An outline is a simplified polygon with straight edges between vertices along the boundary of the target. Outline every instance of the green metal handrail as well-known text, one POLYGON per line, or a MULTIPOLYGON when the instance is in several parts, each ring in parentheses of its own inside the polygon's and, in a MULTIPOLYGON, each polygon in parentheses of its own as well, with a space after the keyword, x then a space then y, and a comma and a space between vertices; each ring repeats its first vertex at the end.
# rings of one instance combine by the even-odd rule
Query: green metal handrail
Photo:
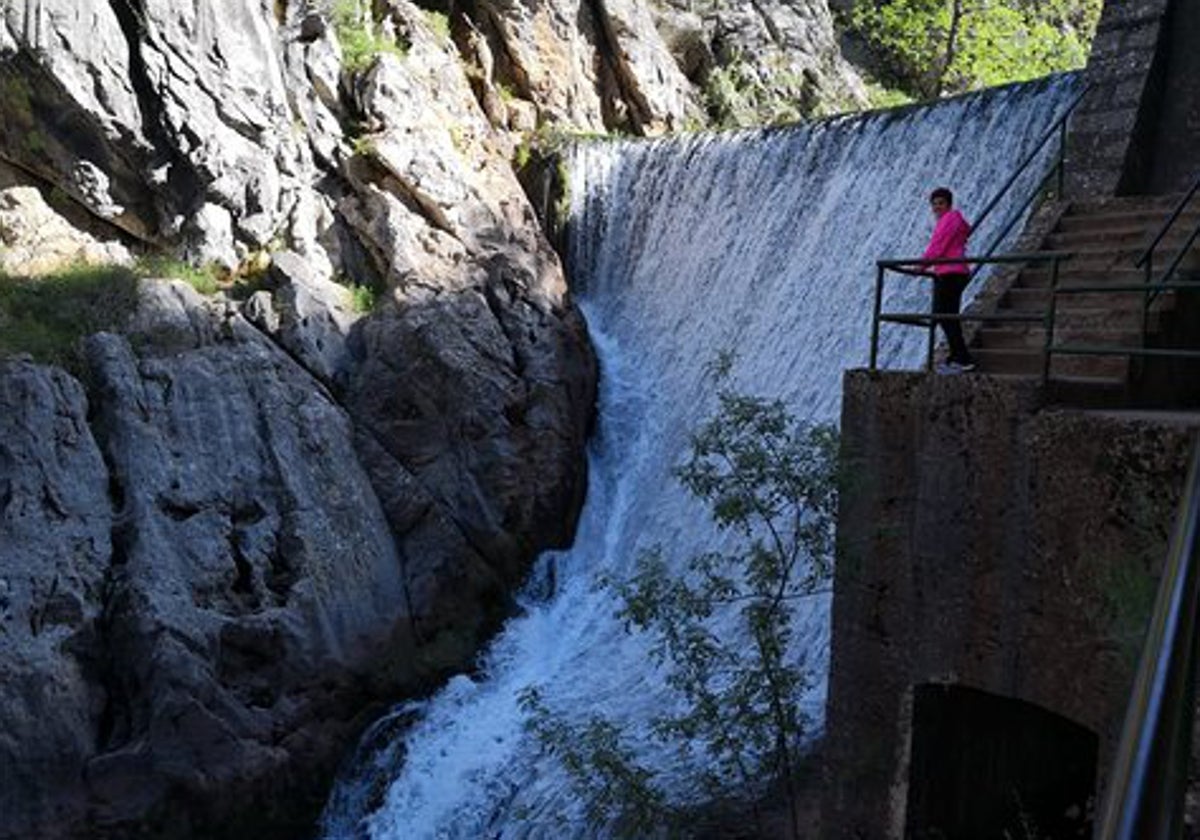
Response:
MULTIPOLYGON (((1135 268, 1144 267, 1146 279, 1146 294, 1143 302, 1142 335, 1144 344, 1147 331, 1150 307, 1162 291, 1154 281, 1154 255, 1157 249, 1193 199, 1200 190, 1200 177, 1197 177, 1191 188, 1176 205, 1173 211, 1160 227, 1159 231, 1135 263, 1135 268)), ((1200 223, 1198 223, 1187 240, 1161 278, 1159 283, 1169 282, 1200 235, 1200 223)))
MULTIPOLYGON (((1049 308, 1046 318, 1045 353, 1043 371, 1043 384, 1048 380, 1052 355, 1122 356, 1126 357, 1195 359, 1200 360, 1200 351, 1169 348, 1149 348, 1145 347, 1146 319, 1144 312, 1140 344, 1136 346, 1103 346, 1066 344, 1054 345, 1053 341, 1058 297, 1062 295, 1105 293, 1135 293, 1147 295, 1147 284, 1101 284, 1058 286, 1058 277, 1054 275, 1051 279, 1051 290, 1049 308)), ((1162 281, 1151 285, 1156 294, 1167 291, 1200 291, 1200 282, 1178 281, 1162 281)))
POLYGON ((903 275, 932 278, 933 274, 928 269, 933 266, 951 264, 983 265, 1040 262, 1050 262, 1053 283, 1057 284, 1060 263, 1072 257, 1072 252, 1055 251, 1051 252, 1019 253, 996 256, 973 257, 886 259, 876 261, 877 270, 874 300, 869 369, 877 370, 880 323, 895 323, 910 326, 925 326, 929 329, 926 366, 932 370, 937 323, 945 321, 972 322, 1019 322, 1044 324, 1049 335, 1051 329, 1046 317, 1052 317, 1053 306, 1047 315, 1032 314, 1027 315, 969 314, 948 315, 935 313, 932 293, 929 313, 893 312, 888 314, 882 311, 883 285, 889 270, 903 275))
POLYGON ((1135 267, 1139 268, 1145 265, 1151 265, 1154 252, 1176 222, 1192 199, 1200 189, 1200 178, 1199 176, 1191 188, 1176 206, 1170 215, 1161 226, 1153 240, 1144 250, 1135 263, 1135 267))
MULTIPOLYGON (((929 266, 952 263, 973 265, 970 275, 972 280, 983 265, 1052 260, 1055 279, 1058 272, 1058 262, 1071 256, 1060 252, 1046 252, 1042 254, 1016 254, 998 257, 994 256, 995 251, 1026 212, 1052 177, 1056 178, 1058 197, 1064 193, 1068 120, 1093 86, 1089 83, 1064 110, 979 214, 972 228, 973 232, 978 230, 1052 139, 1059 137, 1058 153, 1054 166, 1050 167, 1026 200, 1013 213, 981 257, 950 258, 937 260, 915 259, 886 259, 878 261, 870 354, 870 370, 877 369, 879 327, 881 322, 889 322, 913 324, 922 317, 919 313, 881 313, 884 272, 891 270, 904 274, 923 275, 929 272, 911 269, 913 265, 929 266)), ((1045 320, 1040 316, 934 316, 931 310, 928 323, 929 333, 927 365, 932 367, 936 324, 938 320, 977 321, 1017 321, 1040 322, 1045 320)))
MULTIPOLYGON (((1000 232, 982 254, 986 257, 992 256, 1013 228, 1020 220, 1052 177, 1056 180, 1057 194, 1060 198, 1064 194, 1067 134, 1068 120, 1091 88, 1090 84, 1085 87, 1056 120, 1001 188, 980 213, 972 229, 977 231, 1025 171, 1038 157, 1047 144, 1057 135, 1059 141, 1057 158, 1053 167, 1049 168, 1026 200, 1012 213, 1000 232)), ((972 273, 972 278, 978 270, 978 266, 972 273)))
POLYGON ((1097 823, 1096 840, 1171 840, 1183 836, 1184 791, 1187 778, 1195 700, 1197 652, 1196 635, 1200 597, 1200 438, 1193 445, 1190 467, 1165 568, 1161 578, 1123 728, 1097 823))

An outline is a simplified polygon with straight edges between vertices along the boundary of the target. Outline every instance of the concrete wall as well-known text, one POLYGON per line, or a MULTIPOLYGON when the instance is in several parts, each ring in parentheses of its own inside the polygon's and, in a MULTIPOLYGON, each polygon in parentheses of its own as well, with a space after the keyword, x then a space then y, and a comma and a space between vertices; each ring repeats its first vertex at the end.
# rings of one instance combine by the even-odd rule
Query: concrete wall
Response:
POLYGON ((842 435, 848 482, 841 501, 826 739, 827 781, 822 825, 828 838, 898 838, 904 835, 912 686, 932 682, 958 684, 1028 701, 1089 728, 1099 736, 1101 773, 1115 746, 1158 569, 1165 555, 1191 442, 1186 418, 1163 422, 1127 416, 1045 410, 1038 384, 992 377, 953 377, 850 371, 845 378, 842 435))
POLYGON ((1158 109, 1159 118, 1149 156, 1149 171, 1145 173, 1139 191, 1157 194, 1185 192, 1200 175, 1200 3, 1195 0, 1175 0, 1168 16, 1164 43, 1165 55, 1161 89, 1163 97, 1158 109))
POLYGON ((1142 192, 1160 117, 1160 104, 1166 69, 1165 51, 1160 49, 1168 31, 1167 16, 1171 2, 1180 6, 1195 5, 1195 0, 1107 0, 1103 11, 1085 74, 1092 86, 1070 124, 1067 196, 1075 200, 1142 192))

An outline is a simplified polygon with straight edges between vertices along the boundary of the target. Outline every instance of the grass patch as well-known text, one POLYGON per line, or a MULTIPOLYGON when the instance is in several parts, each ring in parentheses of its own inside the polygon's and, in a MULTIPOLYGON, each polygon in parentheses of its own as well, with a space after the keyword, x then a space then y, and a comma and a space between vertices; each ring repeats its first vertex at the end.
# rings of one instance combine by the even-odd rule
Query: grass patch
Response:
POLYGON ((866 82, 869 105, 871 109, 884 109, 911 104, 916 101, 911 95, 897 88, 890 88, 879 82, 866 82))
POLYGON ((390 40, 377 34, 370 9, 364 9, 361 0, 336 0, 332 15, 335 32, 343 52, 343 64, 348 71, 355 72, 366 69, 380 53, 389 53, 404 58, 405 50, 390 40))
POLYGON ((218 266, 213 265, 198 267, 184 261, 160 255, 149 255, 139 258, 135 265, 134 272, 137 276, 150 279, 166 278, 183 280, 193 287, 201 295, 212 295, 220 291, 223 272, 218 266))
POLYGON ((78 350, 78 340, 95 332, 120 329, 137 306, 137 276, 133 270, 118 266, 91 266, 81 265, 39 277, 12 277, 0 275, 0 356, 8 357, 20 353, 28 353, 40 362, 60 365, 78 373, 81 366, 78 350))

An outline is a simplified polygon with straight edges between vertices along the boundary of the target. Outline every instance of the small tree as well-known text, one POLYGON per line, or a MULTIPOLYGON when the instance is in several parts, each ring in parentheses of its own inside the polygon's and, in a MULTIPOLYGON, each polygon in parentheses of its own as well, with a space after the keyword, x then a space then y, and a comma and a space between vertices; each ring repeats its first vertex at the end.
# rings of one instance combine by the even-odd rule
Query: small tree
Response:
MULTIPOLYGON (((713 367, 719 387, 717 412, 692 437, 690 458, 675 471, 684 488, 707 505, 716 527, 735 536, 731 548, 698 554, 686 562, 684 574, 673 573, 660 548, 642 554, 629 581, 603 583, 616 591, 622 604, 619 614, 628 631, 649 634, 653 659, 664 668, 668 684, 683 700, 681 712, 654 719, 651 732, 660 740, 706 756, 698 781, 710 799, 757 799, 764 791, 763 779, 780 783, 792 816, 792 834, 798 836, 794 782, 804 721, 798 703, 809 680, 794 650, 790 604, 824 590, 831 570, 836 502, 836 431, 830 426, 799 423, 781 402, 737 394, 727 387, 730 358, 725 355, 713 367), (738 629, 724 634, 716 628, 723 620, 738 629)), ((548 709, 536 687, 523 694, 528 726, 547 750, 560 759, 586 803, 589 820, 630 836, 679 825, 678 815, 652 771, 638 765, 619 728, 596 715, 580 728, 548 709)))
POLYGON ((852 29, 864 38, 894 82, 924 99, 1007 82, 1027 80, 1084 65, 1102 6, 1102 0, 861 0, 850 16, 852 29))

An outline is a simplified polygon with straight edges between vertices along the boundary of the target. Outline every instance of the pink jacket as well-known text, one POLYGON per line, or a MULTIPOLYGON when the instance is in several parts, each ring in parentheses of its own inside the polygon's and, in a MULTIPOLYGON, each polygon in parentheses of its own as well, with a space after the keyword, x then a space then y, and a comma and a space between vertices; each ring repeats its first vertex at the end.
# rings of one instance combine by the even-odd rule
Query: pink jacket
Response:
MULTIPOLYGON (((928 246, 922 256, 925 259, 965 257, 967 241, 971 232, 971 226, 957 209, 951 209, 938 220, 928 246)), ((940 275, 947 274, 966 274, 971 271, 966 263, 949 263, 931 266, 933 273, 940 275)))

